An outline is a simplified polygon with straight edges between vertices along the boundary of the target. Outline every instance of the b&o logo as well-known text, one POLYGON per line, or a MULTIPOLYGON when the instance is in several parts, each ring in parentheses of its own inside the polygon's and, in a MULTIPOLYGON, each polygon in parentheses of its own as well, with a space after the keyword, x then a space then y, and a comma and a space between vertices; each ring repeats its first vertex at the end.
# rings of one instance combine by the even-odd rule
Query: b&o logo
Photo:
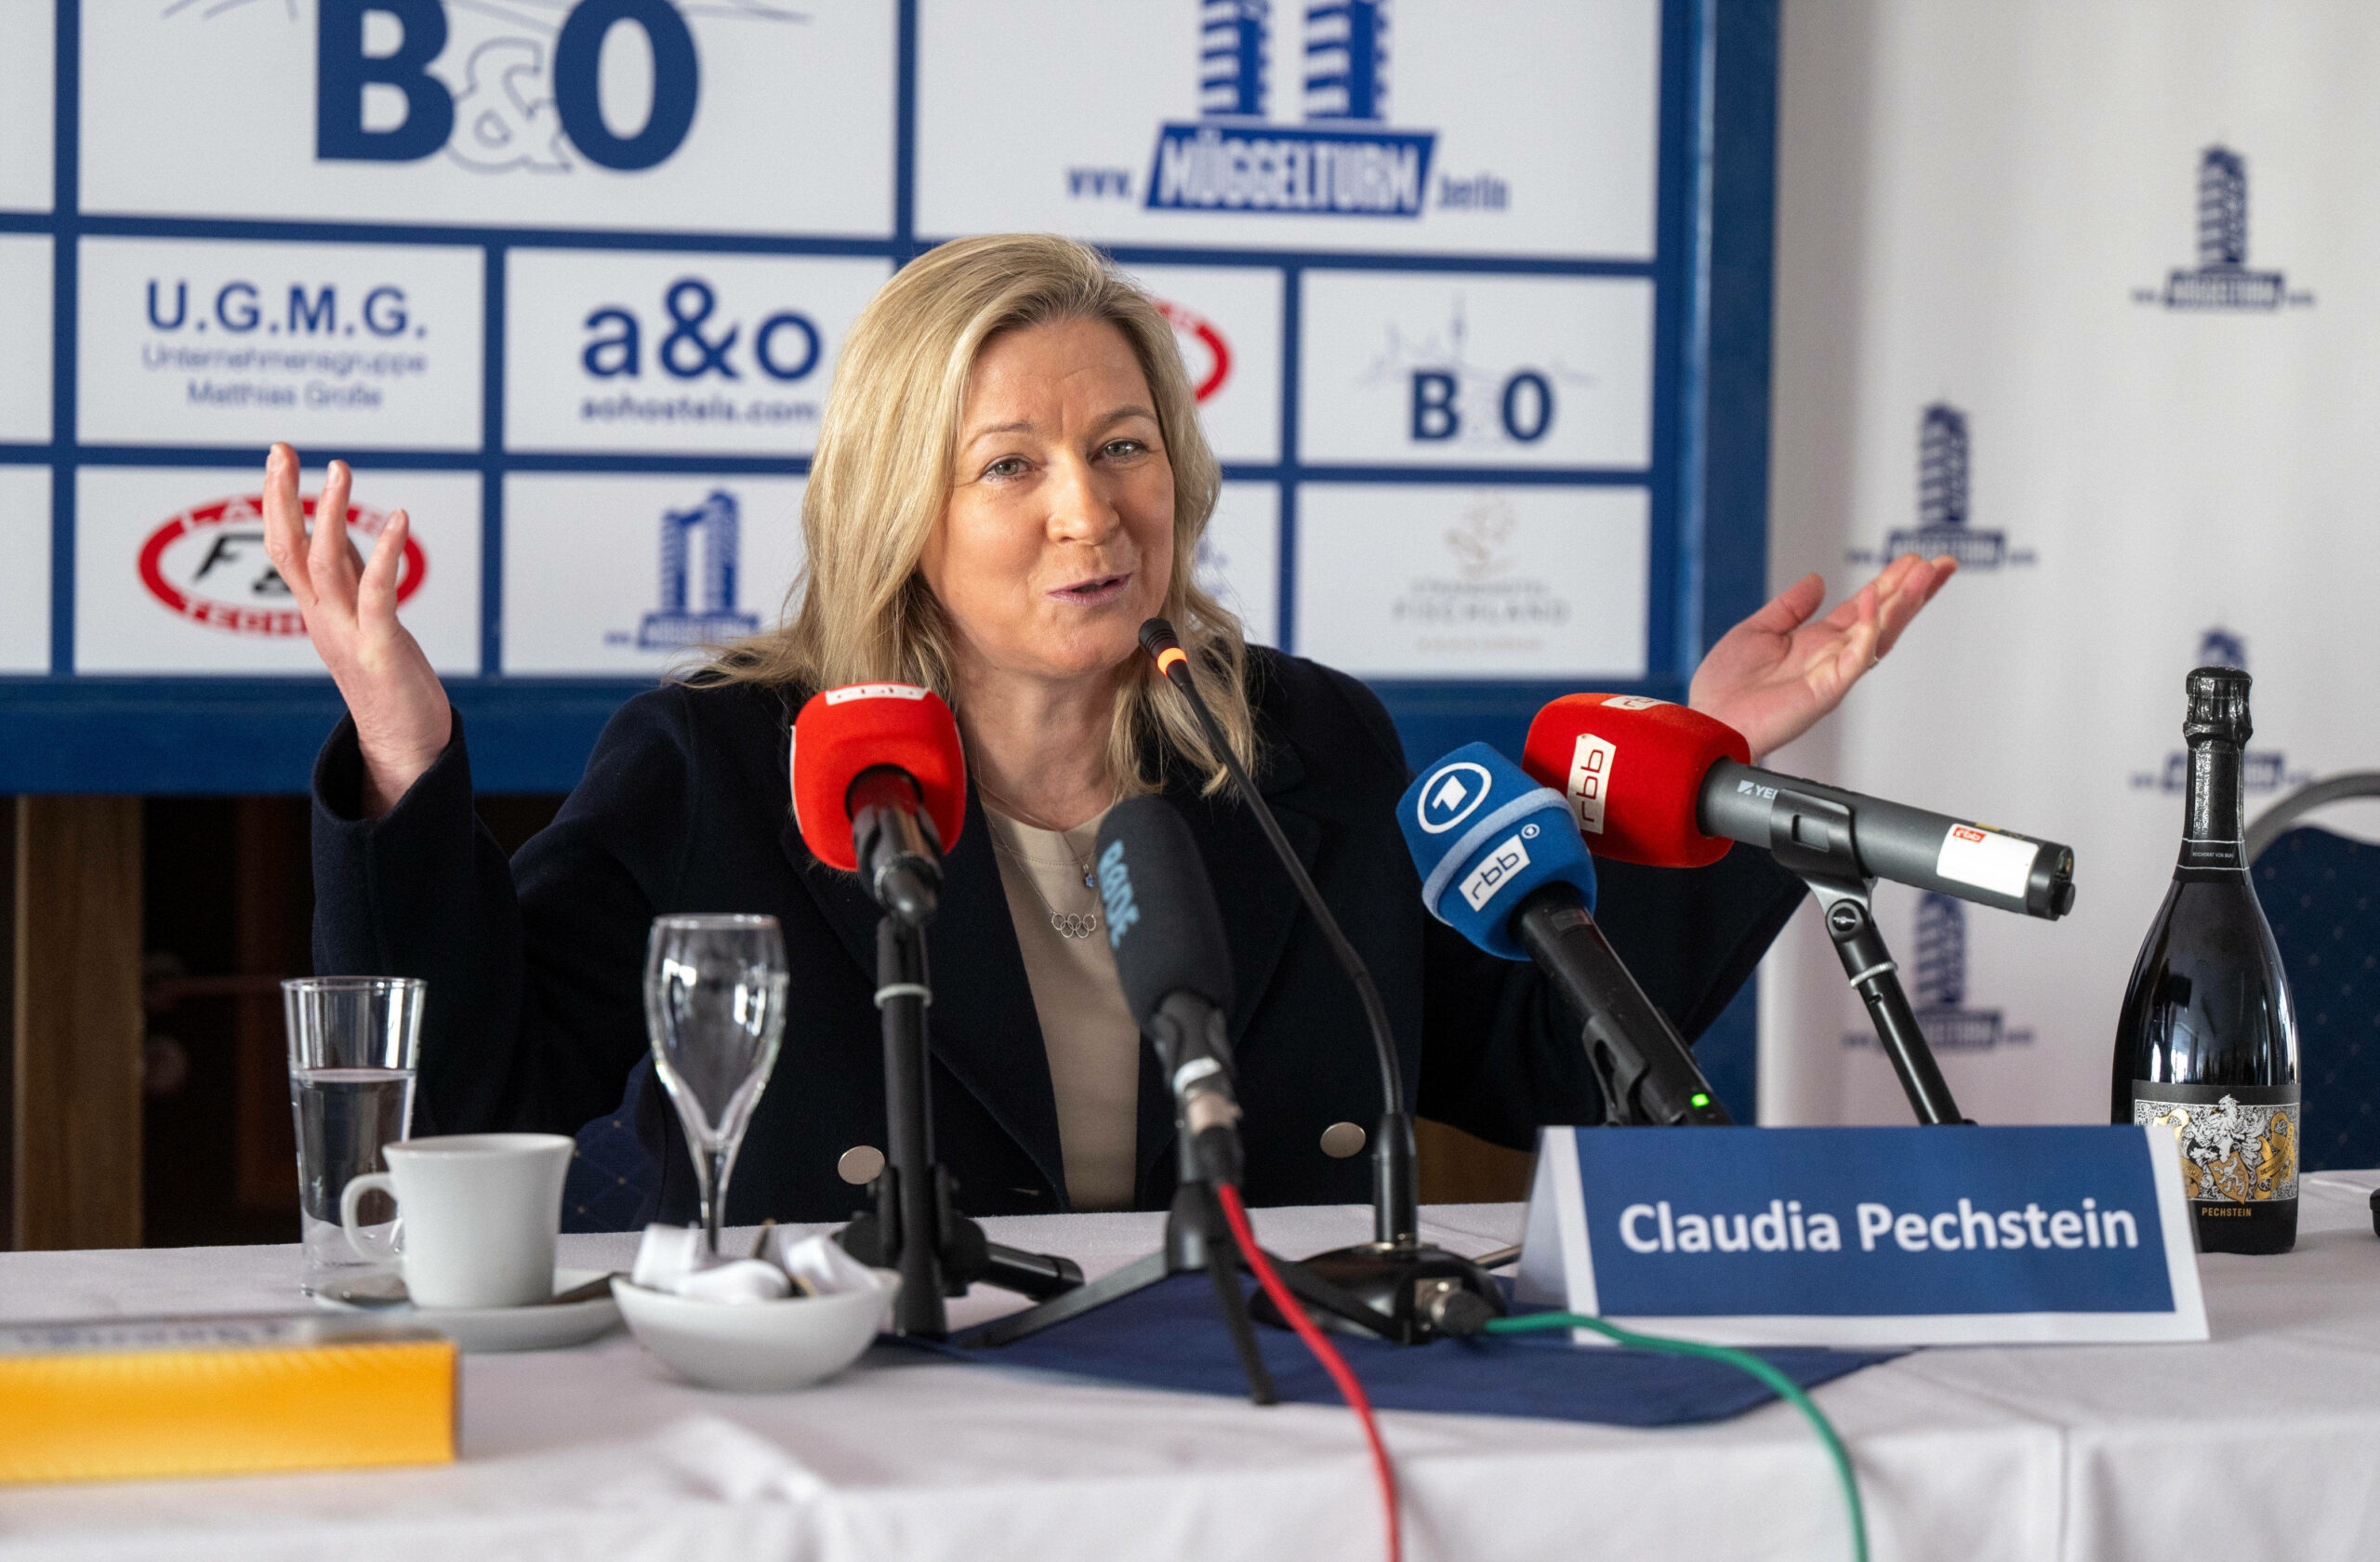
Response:
POLYGON ((2198 264, 2171 270, 2163 288, 2135 289, 2134 301, 2172 310, 2276 311, 2284 307, 2308 307, 2314 302, 2311 293, 2289 291, 2282 271, 2252 270, 2248 262, 2248 197, 2246 160, 2240 152, 2218 144, 2203 149, 2199 169, 2196 232, 2198 264))
POLYGON ((2034 564, 2037 557, 2033 550, 2011 549, 2004 532, 1975 526, 1970 522, 1970 437, 1967 414, 1948 403, 1937 402, 1922 410, 1919 431, 1917 524, 1890 531, 1882 553, 1863 549, 1846 550, 1849 563, 1876 564, 1912 552, 1928 559, 1947 554, 1955 559, 1963 570, 1986 572, 2034 564))
POLYGON ((1383 350, 1355 378, 1356 387, 1402 383, 1407 392, 1407 439, 1415 446, 1527 446, 1540 443, 1556 425, 1560 389, 1593 384, 1594 377, 1570 369, 1557 359, 1536 364, 1483 364, 1473 358, 1464 307, 1458 298, 1444 326, 1408 334, 1402 324, 1391 323, 1383 350))
MULTIPOLYGON (((139 576, 151 595, 171 612, 209 628, 239 635, 283 639, 305 634, 304 627, 289 589, 266 554, 260 494, 218 499, 177 513, 150 535, 138 556, 139 576)), ((426 578, 426 558, 417 539, 408 534, 400 565, 396 595, 401 604, 416 594, 426 578)), ((348 527, 366 539, 376 538, 388 521, 387 513, 350 503, 345 515, 348 527)), ((315 517, 315 497, 302 500, 309 521, 315 517)))
MULTIPOLYGON (((1276 52, 1270 0, 1200 0, 1199 120, 1161 125, 1144 196, 1145 208, 1418 218, 1426 193, 1435 133, 1387 126, 1388 5, 1385 0, 1308 0, 1303 19, 1302 123, 1277 123, 1269 118, 1270 65, 1276 52)), ((1096 179, 1091 194, 1129 195, 1129 170, 1076 170, 1076 191, 1081 194, 1087 175, 1096 179)))
POLYGON ((1428 834, 1441 834, 1455 827, 1473 814, 1488 794, 1493 781, 1485 765, 1473 761, 1456 761, 1440 768, 1421 789, 1416 804, 1417 823, 1428 834))
POLYGON ((318 0, 315 157, 323 161, 416 162, 442 152, 475 172, 569 172, 581 161, 620 173, 653 168, 678 152, 694 125, 701 77, 694 34, 672 0, 577 0, 574 3, 469 7, 499 18, 499 31, 482 33, 456 68, 462 86, 453 88, 429 68, 450 45, 450 19, 447 0, 318 0), (629 135, 617 134, 604 113, 600 67, 606 42, 622 26, 641 33, 650 63, 649 106, 643 125, 629 135), (366 110, 374 87, 403 107, 393 125, 366 110))

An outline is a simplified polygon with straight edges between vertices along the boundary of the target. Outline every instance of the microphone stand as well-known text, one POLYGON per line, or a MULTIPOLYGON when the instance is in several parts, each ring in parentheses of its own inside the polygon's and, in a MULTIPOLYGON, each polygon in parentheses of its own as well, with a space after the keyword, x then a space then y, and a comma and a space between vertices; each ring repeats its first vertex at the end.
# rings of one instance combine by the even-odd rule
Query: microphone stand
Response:
POLYGON ((1919 1121, 1929 1126, 1965 1123, 1917 1021, 1872 914, 1873 878, 1863 873, 1854 843, 1851 811, 1839 801, 1780 787, 1769 808, 1770 849, 1778 864, 1805 880, 1818 901, 1826 925, 1850 984, 1864 1000, 1879 1040, 1919 1121))
MULTIPOLYGON (((1157 617, 1144 624, 1139 638, 1165 678, 1183 694, 1214 751, 1355 989, 1370 1029, 1382 1079, 1384 1107, 1373 1139, 1373 1241, 1311 1256, 1301 1263, 1309 1279, 1320 1279, 1357 1298, 1370 1316, 1359 1318, 1328 1306, 1317 1323, 1345 1332, 1368 1332, 1399 1344, 1423 1344, 1438 1332, 1437 1321, 1453 1297, 1465 1293, 1478 1297, 1500 1316, 1506 1310, 1502 1292, 1485 1270, 1467 1259, 1418 1239, 1418 1174, 1413 1125, 1384 1006, 1372 980, 1221 730, 1191 676, 1189 662, 1170 622, 1157 617)), ((1288 1326, 1267 1296, 1259 1295, 1253 1306, 1260 1320, 1280 1327, 1288 1326)))
MULTIPOLYGON (((956 1211, 956 1181, 934 1159, 931 1132, 926 1010, 932 999, 923 932, 938 907, 937 852, 916 851, 878 869, 871 889, 887 912, 878 923, 878 989, 874 997, 881 1017, 887 1106, 887 1163, 870 1186, 876 1208, 854 1216, 835 1237, 847 1251, 871 1266, 896 1270, 901 1277, 888 1332, 940 1340, 948 1335, 945 1298, 962 1295, 977 1280, 1042 1300, 1081 1287, 1081 1268, 1064 1257, 1034 1253, 989 1242, 977 1224, 956 1211)), ((861 827, 884 827, 863 812, 861 827)))

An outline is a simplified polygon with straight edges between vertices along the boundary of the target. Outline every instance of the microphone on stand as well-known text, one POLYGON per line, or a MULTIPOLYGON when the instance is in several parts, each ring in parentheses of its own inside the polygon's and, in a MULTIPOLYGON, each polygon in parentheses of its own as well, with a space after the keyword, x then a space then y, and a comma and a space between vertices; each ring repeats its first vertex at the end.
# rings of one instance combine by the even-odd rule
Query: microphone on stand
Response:
POLYGON ((1133 1018, 1157 1052, 1197 1165, 1208 1182, 1237 1184, 1242 1167, 1235 1069, 1225 1026, 1233 998, 1232 970, 1219 907, 1195 843, 1180 815, 1159 798, 1143 796, 1115 805, 1101 827, 1095 849, 1096 880, 1119 980, 1133 1018))
POLYGON ((1422 881, 1424 907, 1478 947, 1506 960, 1533 960, 1581 1023, 1582 1034, 1612 1124, 1724 1125, 1731 1121, 1681 1038, 1628 972, 1593 918, 1594 867, 1562 795, 1535 783, 1490 746, 1474 742, 1443 757, 1409 787, 1399 801, 1398 819, 1422 881))
POLYGON ((902 1274, 891 1326, 895 1333, 940 1339, 947 1333, 945 1300, 978 1278, 1040 1299, 1081 1286, 1081 1271, 1071 1261, 996 1245, 954 1207, 955 1184, 933 1155, 925 1013, 931 999, 923 932, 937 911, 944 850, 958 841, 963 825, 966 787, 964 752, 953 714, 940 696, 920 686, 879 682, 826 690, 809 699, 796 718, 789 758, 794 812, 804 843, 823 863, 859 875, 885 916, 879 922, 876 1002, 881 1020, 887 1105, 886 1165, 872 1185, 876 1207, 847 1224, 836 1236, 855 1258, 902 1274))
MULTIPOLYGON (((1302 1267, 1360 1299, 1382 1317, 1378 1325, 1353 1325, 1343 1313, 1330 1313, 1319 1320, 1326 1327, 1351 1332, 1364 1328, 1401 1344, 1423 1343, 1440 1331, 1438 1318, 1453 1307, 1470 1315, 1469 1297, 1501 1314, 1503 1295, 1485 1270, 1459 1256, 1420 1241, 1418 1235, 1418 1176, 1413 1127, 1387 1013, 1375 984, 1228 742, 1193 679, 1189 657, 1170 622, 1158 616, 1143 623, 1139 641, 1163 675, 1184 697, 1208 741, 1358 995, 1370 1033, 1382 1079, 1383 1110, 1373 1143, 1374 1241, 1302 1260, 1302 1267)), ((1260 1297, 1256 1311, 1270 1323, 1286 1322, 1260 1297)))
POLYGON ((1686 707, 1640 696, 1580 694, 1558 698, 1540 709, 1527 735, 1523 766, 1532 777, 1564 793, 1592 850, 1610 859, 1664 867, 1700 867, 1717 861, 1735 841, 1774 851, 1798 872, 1796 859, 1827 854, 1840 843, 1856 873, 2052 920, 2070 911, 2074 897, 2071 848, 1752 767, 1746 742, 1734 729, 1686 707), (1777 809, 1780 796, 1804 806, 1777 809))
POLYGON ((966 788, 964 752, 952 711, 932 690, 903 683, 867 683, 824 691, 805 703, 794 724, 790 760, 796 823, 809 849, 828 866, 859 874, 878 905, 910 927, 923 927, 936 913, 943 852, 957 842, 963 826, 966 788))
POLYGON ((1767 848, 1781 867, 1805 880, 1820 903, 1828 933, 1919 1121, 1934 1125, 1965 1122, 1944 1080, 1874 921, 1871 887, 1878 878, 2044 920, 2060 919, 2074 905, 2073 852, 2068 847, 1752 767, 1741 735, 1689 708, 1641 696, 1580 694, 1552 701, 1533 720, 1523 758, 1528 774, 1562 790, 1580 831, 1603 855, 1654 866, 1698 867, 1717 861, 1735 841, 1767 848))

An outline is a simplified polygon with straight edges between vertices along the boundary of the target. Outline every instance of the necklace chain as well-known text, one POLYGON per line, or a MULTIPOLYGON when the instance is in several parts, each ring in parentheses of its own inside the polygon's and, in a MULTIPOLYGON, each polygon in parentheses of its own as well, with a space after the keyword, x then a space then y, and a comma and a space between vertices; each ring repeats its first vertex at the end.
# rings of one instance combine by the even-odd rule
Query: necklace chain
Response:
MULTIPOLYGON (((1096 894, 1092 898, 1092 909, 1085 913, 1061 912, 1042 891, 1030 860, 1000 840, 997 831, 992 836, 995 846, 1019 867, 1038 900, 1043 905, 1051 927, 1061 937, 1072 940, 1089 937, 1100 925, 1096 894)), ((1065 831, 1049 829, 977 778, 977 789, 1002 805, 1011 815, 1037 829, 1055 835, 1071 855, 1076 852, 1065 831)), ((1088 854, 1079 855, 1076 865, 1081 869, 1083 885, 1088 892, 1095 887, 1088 854)))

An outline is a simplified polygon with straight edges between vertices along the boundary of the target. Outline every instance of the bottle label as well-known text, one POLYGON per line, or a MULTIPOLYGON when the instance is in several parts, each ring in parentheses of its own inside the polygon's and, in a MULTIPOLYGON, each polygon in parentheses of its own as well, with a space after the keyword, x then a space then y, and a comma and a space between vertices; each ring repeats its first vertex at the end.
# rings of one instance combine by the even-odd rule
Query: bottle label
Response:
POLYGON ((2197 1203, 2236 1204, 2294 1199, 2298 1197, 2300 1088, 2294 1084, 2274 1087, 2190 1085, 2135 1080, 2135 1124, 2158 1126, 2173 1132, 2179 1155, 2186 1197, 2197 1203))

